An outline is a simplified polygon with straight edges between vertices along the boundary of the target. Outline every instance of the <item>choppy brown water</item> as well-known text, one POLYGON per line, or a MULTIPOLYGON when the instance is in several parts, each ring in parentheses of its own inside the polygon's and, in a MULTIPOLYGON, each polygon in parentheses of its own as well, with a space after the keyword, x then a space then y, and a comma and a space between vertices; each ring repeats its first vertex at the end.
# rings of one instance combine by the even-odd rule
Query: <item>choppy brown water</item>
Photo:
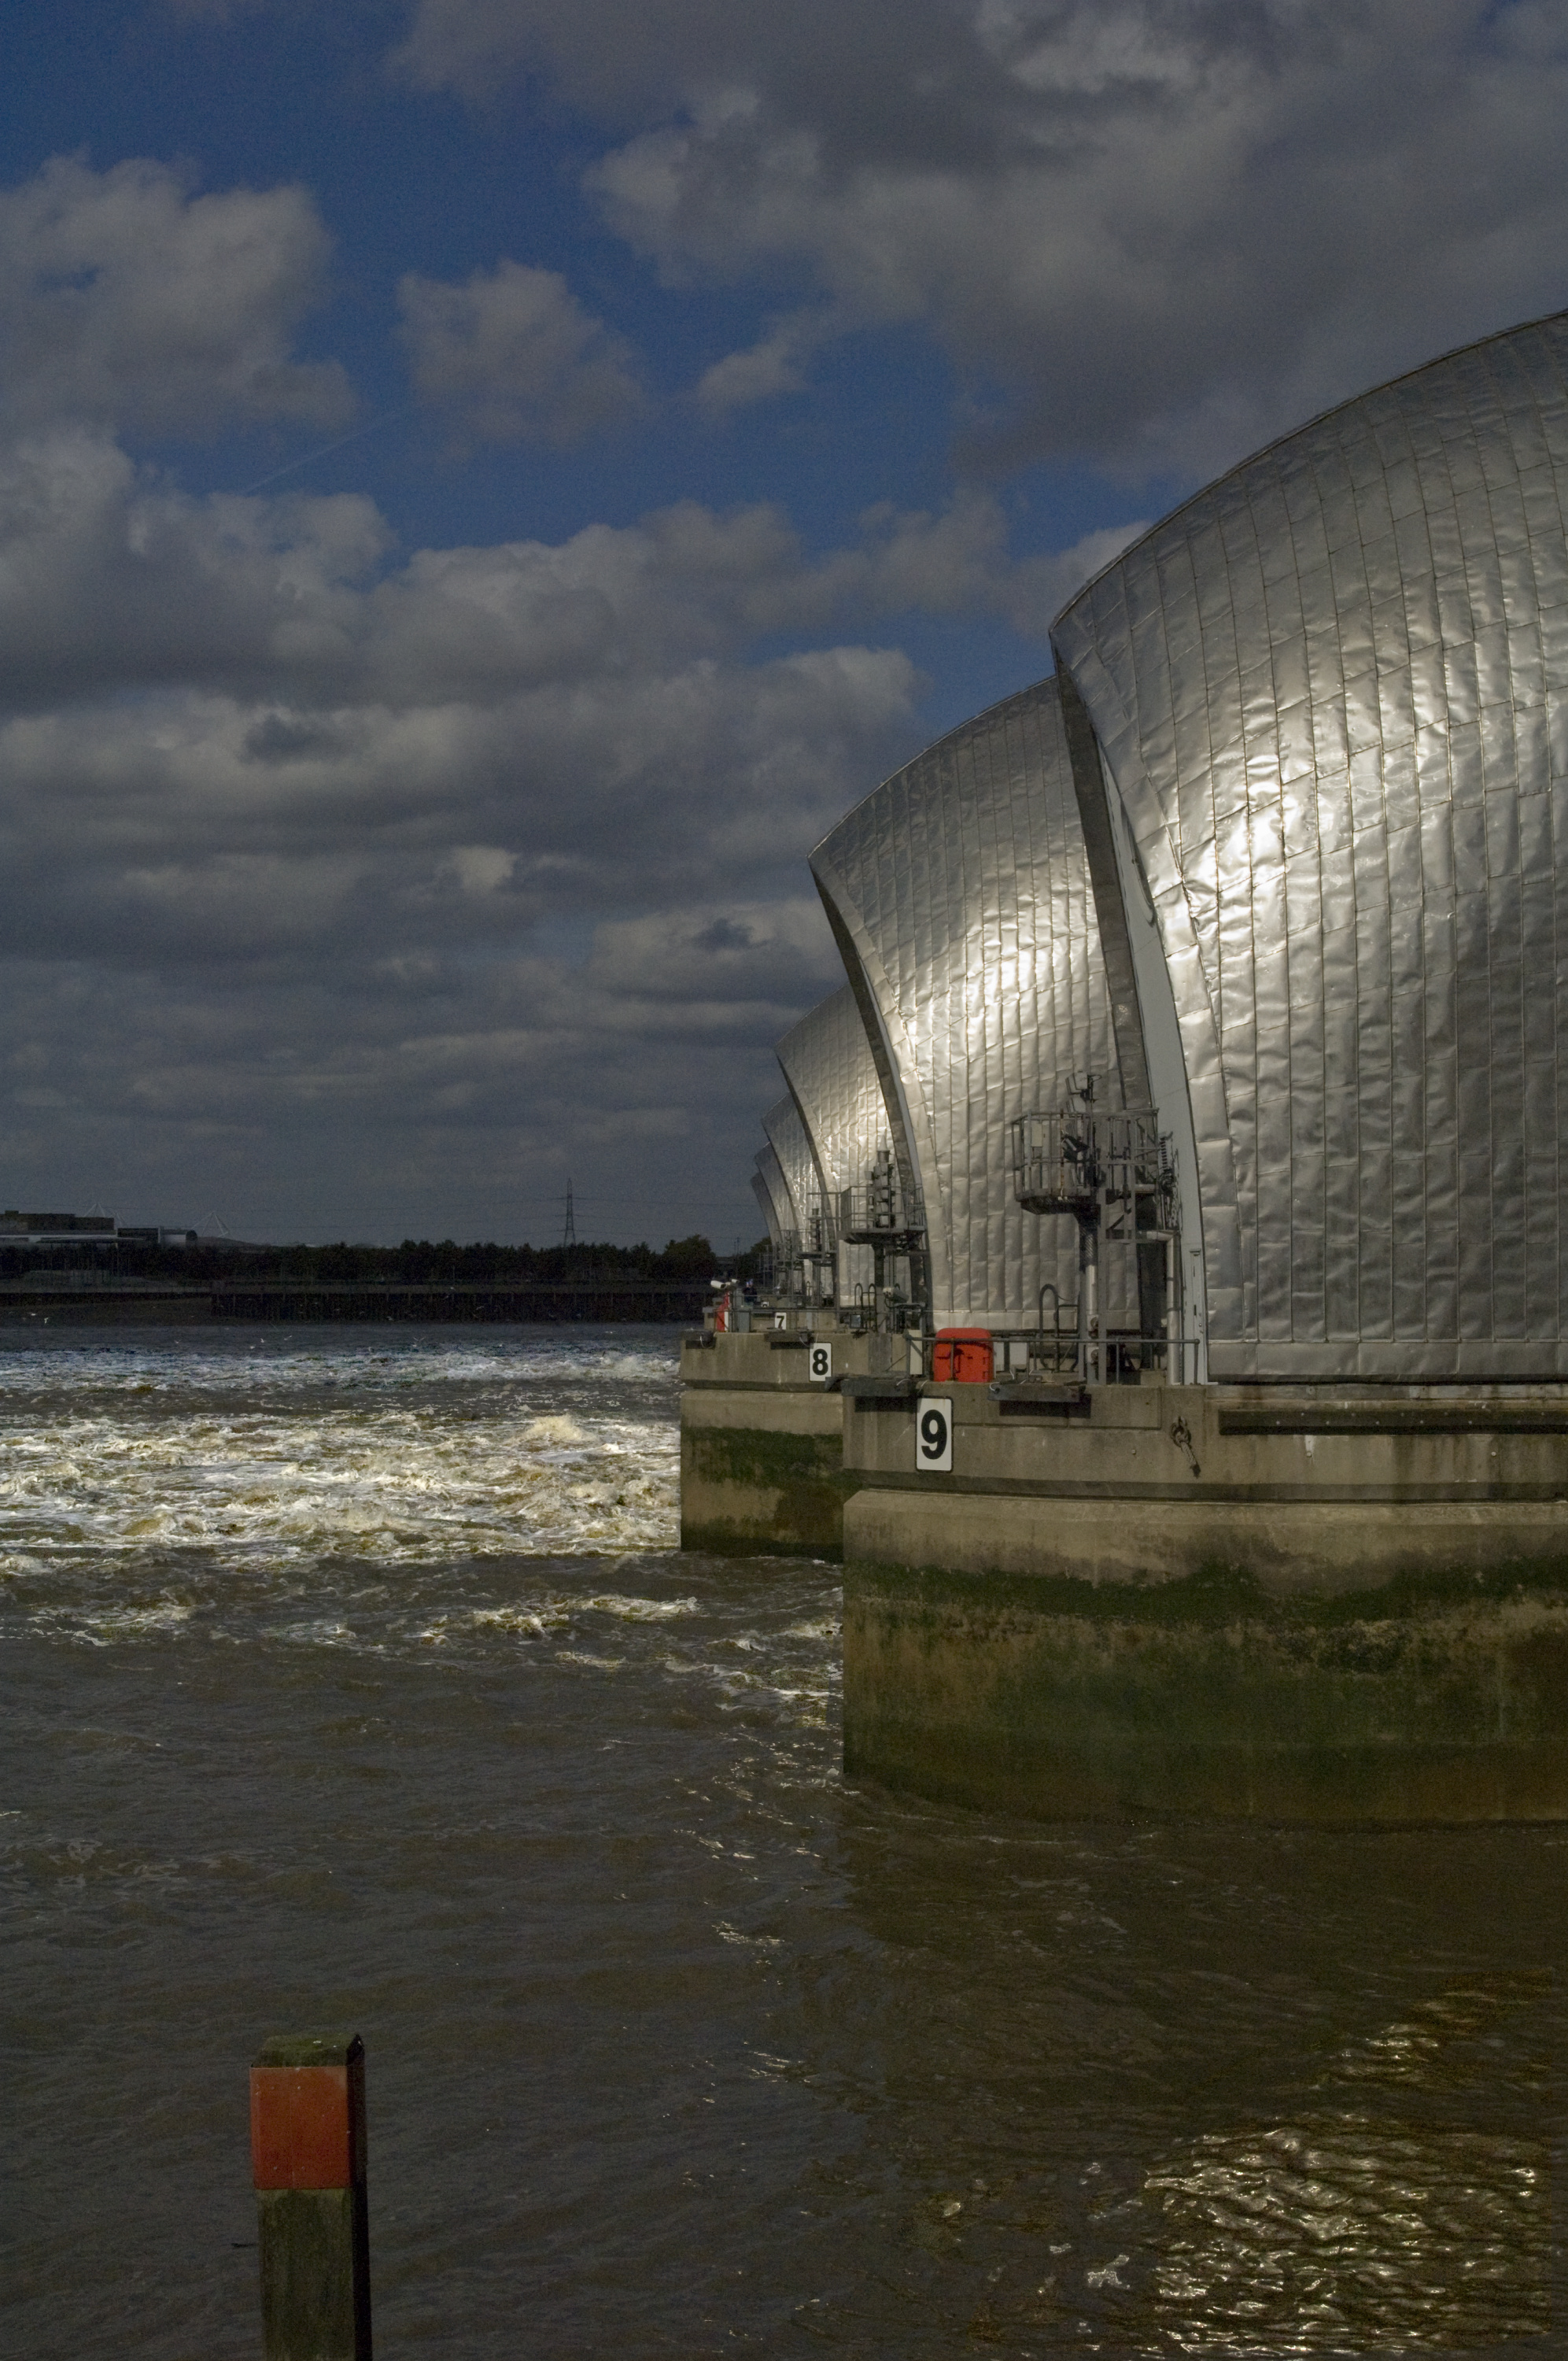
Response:
POLYGON ((266 2031, 350 2021, 367 2041, 378 2350, 410 2356, 721 2355, 1568 2353, 1554 2256, 1568 1833, 1534 1829, 1343 1836, 1161 1824, 1042 1829, 846 1789, 837 1767, 837 1582, 823 1565, 686 1558, 674 1552, 674 1352, 658 1332, 380 1331, 0 1339, 0 1856, 5 1878, 5 2353, 227 2361, 258 2350, 244 2070, 266 2031))

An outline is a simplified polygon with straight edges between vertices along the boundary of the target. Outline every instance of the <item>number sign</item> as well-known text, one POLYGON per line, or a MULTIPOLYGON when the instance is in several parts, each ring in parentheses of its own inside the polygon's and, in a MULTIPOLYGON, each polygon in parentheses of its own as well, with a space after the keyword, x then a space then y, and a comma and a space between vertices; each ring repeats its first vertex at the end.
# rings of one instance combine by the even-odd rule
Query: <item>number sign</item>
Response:
POLYGON ((928 1472, 951 1472, 953 1461, 953 1406, 951 1398, 926 1397, 916 1401, 916 1461, 917 1469, 928 1472))
POLYGON ((808 1372, 811 1381, 827 1382, 832 1375, 832 1348, 830 1344, 813 1342, 808 1350, 808 1372))

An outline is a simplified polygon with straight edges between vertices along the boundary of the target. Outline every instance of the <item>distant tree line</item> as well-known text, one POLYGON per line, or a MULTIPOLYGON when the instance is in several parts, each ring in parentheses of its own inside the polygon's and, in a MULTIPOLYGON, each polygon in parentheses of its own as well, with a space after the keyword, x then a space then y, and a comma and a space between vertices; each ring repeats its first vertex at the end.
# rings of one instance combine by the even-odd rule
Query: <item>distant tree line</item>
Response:
MULTIPOLYGON (((392 1247, 349 1244, 261 1246, 209 1240, 187 1248, 122 1239, 111 1263, 121 1276, 179 1279, 203 1285, 231 1281, 241 1269, 248 1279, 333 1285, 372 1283, 474 1286, 538 1283, 580 1283, 619 1277, 699 1282, 725 1273, 751 1277, 767 1241, 738 1257, 718 1257, 707 1236, 694 1234, 656 1250, 645 1243, 631 1246, 590 1242, 542 1247, 408 1239, 392 1247)), ((44 1257, 0 1250, 0 1273, 38 1268, 44 1257)))

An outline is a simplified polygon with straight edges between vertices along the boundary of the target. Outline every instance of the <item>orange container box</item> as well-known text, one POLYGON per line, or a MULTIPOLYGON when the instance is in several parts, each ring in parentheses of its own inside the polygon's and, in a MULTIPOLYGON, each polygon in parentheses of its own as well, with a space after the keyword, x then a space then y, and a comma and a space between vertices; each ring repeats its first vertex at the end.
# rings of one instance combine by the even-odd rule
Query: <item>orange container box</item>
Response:
POLYGON ((949 1328, 938 1331, 933 1343, 931 1374, 933 1381, 944 1383, 983 1383, 991 1381, 995 1367, 992 1332, 982 1328, 949 1328))

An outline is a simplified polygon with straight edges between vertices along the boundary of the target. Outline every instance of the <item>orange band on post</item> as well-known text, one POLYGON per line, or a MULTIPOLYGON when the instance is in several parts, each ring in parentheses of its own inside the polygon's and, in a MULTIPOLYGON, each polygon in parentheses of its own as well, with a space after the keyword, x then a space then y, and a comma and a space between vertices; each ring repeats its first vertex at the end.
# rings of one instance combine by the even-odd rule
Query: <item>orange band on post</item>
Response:
POLYGON ((250 2071, 251 2134, 254 2181, 257 2191, 345 2189, 354 2185, 355 2163, 348 2072, 345 2066, 262 2067, 250 2071))

